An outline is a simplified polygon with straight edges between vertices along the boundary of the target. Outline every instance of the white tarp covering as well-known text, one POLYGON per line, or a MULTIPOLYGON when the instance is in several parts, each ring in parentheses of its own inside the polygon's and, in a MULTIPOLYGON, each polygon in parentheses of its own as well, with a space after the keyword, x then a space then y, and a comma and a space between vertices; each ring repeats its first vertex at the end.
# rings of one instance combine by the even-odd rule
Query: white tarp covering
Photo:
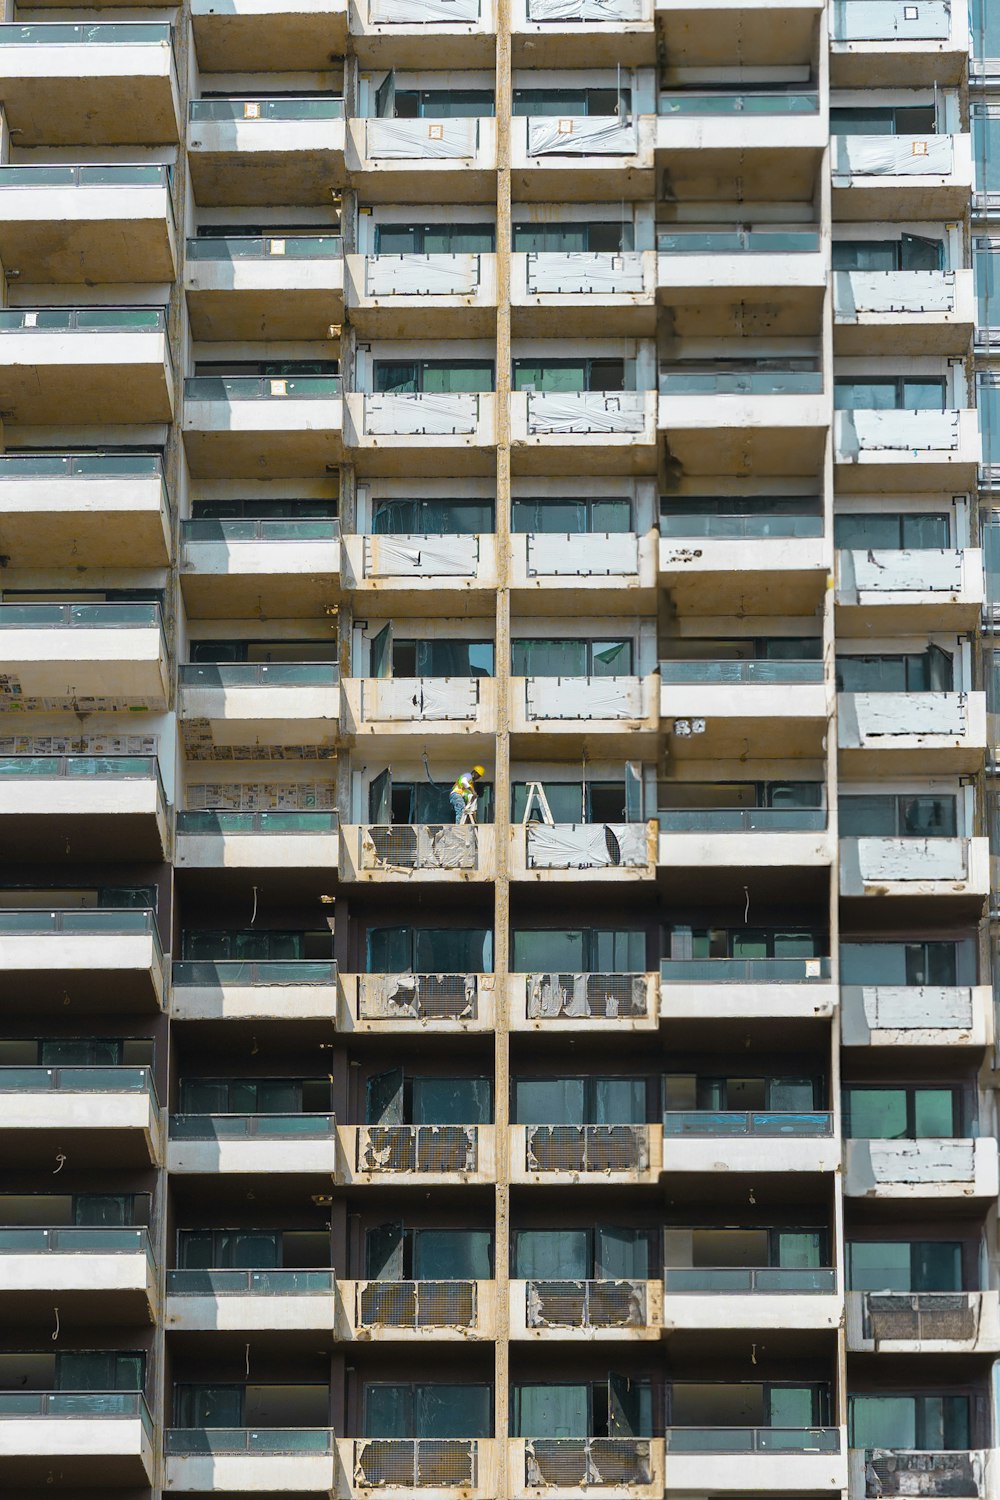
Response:
POLYGON ((533 869, 582 869, 606 867, 645 868, 648 862, 647 824, 534 824, 527 827, 527 865, 533 869))
MULTIPOLYGON (((942 880, 961 883, 968 875, 968 841, 956 838, 902 837, 867 837, 854 840, 841 840, 841 860, 855 851, 860 879, 864 884, 910 880, 942 880)), ((848 868, 852 862, 848 856, 848 868)))
POLYGON ((608 252, 576 253, 530 252, 526 259, 526 289, 529 294, 560 293, 564 294, 595 293, 602 296, 641 293, 644 289, 642 256, 640 252, 612 253, 608 252))
POLYGON ((527 153, 530 158, 545 155, 634 155, 638 149, 638 135, 635 121, 623 121, 618 116, 600 117, 573 116, 569 117, 546 116, 528 118, 527 153))
POLYGON ((843 410, 835 412, 835 443, 838 460, 855 460, 862 452, 881 451, 955 451, 959 448, 960 428, 959 413, 955 410, 938 411, 922 410, 843 410))
POLYGON ((915 41, 946 41, 950 35, 950 5, 943 0, 873 0, 834 0, 831 9, 831 33, 834 41, 889 41, 900 39, 915 41))
POLYGON ((371 159, 470 159, 476 156, 478 138, 478 120, 474 118, 453 118, 441 120, 417 119, 371 118, 367 121, 366 138, 366 154, 371 159))
POLYGON ((866 740, 908 736, 941 735, 963 739, 968 731, 966 694, 961 693, 844 693, 839 695, 839 743, 842 748, 856 746, 866 740))
POLYGON ((526 1014, 529 1019, 555 1018, 561 1016, 579 1018, 593 1016, 612 1018, 622 1013, 619 998, 613 987, 625 977, 631 988, 630 1004, 626 998, 626 1014, 637 1015, 645 1013, 647 1001, 646 982, 644 975, 615 976, 595 1005, 592 1000, 594 980, 599 977, 582 972, 578 974, 535 974, 528 977, 526 996, 526 1014))
POLYGON ((973 1022, 972 991, 966 988, 947 987, 867 986, 862 988, 862 1000, 866 1023, 871 1030, 944 1029, 971 1029, 973 1022))
POLYGON ((465 23, 478 21, 480 14, 480 0, 369 0, 369 19, 372 24, 390 24, 407 25, 418 24, 465 23))
POLYGON ((955 304, 955 272, 927 271, 895 271, 889 272, 843 271, 833 274, 835 315, 842 320, 850 319, 861 313, 911 312, 915 313, 934 312, 945 313, 953 311, 955 304))
POLYGON ((551 719, 556 720, 616 720, 643 718, 643 684, 641 678, 633 677, 529 677, 526 682, 526 712, 529 720, 551 719))
POLYGON ((474 577, 477 571, 479 552, 479 541, 476 535, 457 535, 425 537, 380 535, 364 537, 364 576, 368 578, 391 577, 474 577))
POLYGON ((970 1141, 963 1142, 930 1139, 917 1141, 872 1141, 858 1144, 869 1145, 872 1173, 875 1183, 910 1182, 972 1182, 974 1178, 974 1144, 970 1141))
POLYGON ((480 282, 480 257, 476 254, 389 254, 367 257, 365 294, 370 297, 475 294, 480 282))
MULTIPOLYGON (((441 982, 450 980, 454 976, 405 974, 367 974, 360 976, 359 1003, 359 1015, 365 1019, 400 1017, 421 1018, 424 1009, 422 999, 424 988, 433 996, 441 982)), ((475 1016, 478 988, 477 974, 464 975, 464 1003, 452 1013, 451 1018, 458 1019, 475 1016)))
POLYGON ((528 20, 537 23, 557 21, 602 22, 628 22, 643 20, 642 0, 528 0, 528 20))
POLYGON ((437 720, 474 720, 477 712, 478 696, 476 680, 467 678, 398 678, 367 680, 364 684, 364 717, 368 720, 403 721, 408 719, 437 720))
POLYGON ((645 425, 645 400, 642 392, 567 392, 549 394, 529 393, 527 403, 527 430, 530 435, 545 433, 642 433, 645 425))
POLYGON ((922 137, 907 135, 835 135, 831 140, 834 178, 875 175, 907 176, 918 175, 949 175, 953 169, 953 141, 951 135, 930 135, 922 137))
POLYGON ((963 553, 957 550, 924 549, 920 550, 895 550, 843 551, 839 558, 841 589, 865 593, 882 594, 896 592, 937 592, 960 593, 963 582, 963 553))
POLYGON ((596 575, 619 577, 637 576, 639 564, 638 536, 631 533, 591 533, 587 534, 529 533, 526 542, 527 576, 591 576, 596 575))
POLYGON ((399 393, 399 394, 367 394, 364 401, 365 433, 372 435, 474 435, 477 429, 479 402, 477 394, 399 393))

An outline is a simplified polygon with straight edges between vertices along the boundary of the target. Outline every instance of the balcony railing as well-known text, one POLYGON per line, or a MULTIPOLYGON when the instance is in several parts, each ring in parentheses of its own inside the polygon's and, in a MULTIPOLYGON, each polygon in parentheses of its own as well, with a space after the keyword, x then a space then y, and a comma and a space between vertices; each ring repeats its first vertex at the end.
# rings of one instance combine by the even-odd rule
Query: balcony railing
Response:
POLYGON ((836 1269, 829 1268, 761 1267, 669 1267, 664 1272, 664 1290, 667 1295, 710 1294, 737 1295, 835 1294, 836 1290, 836 1269))
POLYGON ((525 1142, 527 1170, 533 1172, 583 1172, 596 1173, 641 1171, 649 1166, 649 1131, 646 1125, 625 1124, 621 1125, 534 1125, 527 1128, 525 1142))
POLYGON ((528 1438, 525 1443, 525 1486, 532 1488, 568 1489, 638 1485, 650 1485, 653 1480, 650 1440, 635 1438, 567 1438, 528 1438))
POLYGON ((281 1454, 331 1454, 334 1446, 334 1432, 327 1428, 219 1428, 168 1429, 165 1433, 165 1452, 169 1455, 204 1454, 242 1454, 253 1456, 281 1454))
POLYGON ((884 1293, 866 1292, 863 1299, 863 1334, 866 1339, 918 1341, 922 1340, 967 1341, 975 1339, 979 1330, 979 1295, 965 1292, 884 1293))
POLYGON ((65 779, 89 781, 106 780, 159 780, 159 765, 156 756, 97 756, 79 755, 61 756, 1 755, 0 760, 0 785, 4 780, 39 779, 65 779))
POLYGON ((167 187, 170 183, 170 169, 167 165, 127 163, 123 164, 82 164, 8 165, 0 166, 0 188, 32 189, 46 187, 97 187, 104 188, 148 186, 167 187))
POLYGON ((820 660, 790 660, 786 659, 762 660, 712 660, 706 659, 684 660, 671 659, 659 663, 661 682, 675 684, 762 684, 769 685, 822 683, 824 679, 824 663, 820 660))
POLYGON ((306 1138, 330 1138, 335 1134, 336 1124, 335 1117, 330 1114, 295 1113, 291 1114, 250 1115, 224 1114, 207 1115, 179 1114, 171 1115, 169 1126, 171 1136, 176 1140, 279 1139, 291 1137, 306 1138))
POLYGON ((139 22, 119 23, 81 23, 60 22, 31 24, 0 24, 0 45, 128 45, 171 44, 173 27, 166 23, 139 22))
POLYGON ((341 379, 340 374, 293 376, 193 376, 184 379, 184 397, 192 401, 232 401, 282 399, 315 399, 339 397, 341 393, 341 379))
POLYGON ((312 835, 336 832, 339 826, 338 813, 330 811, 299 810, 255 811, 203 810, 182 810, 177 813, 177 833, 206 836, 231 835, 269 835, 295 834, 312 835))
POLYGON ((22 1391, 0 1391, 0 1421, 10 1418, 15 1420, 65 1418, 83 1419, 138 1418, 152 1440, 153 1423, 142 1392, 116 1391, 111 1392, 89 1391, 22 1391))
POLYGON ((172 982, 175 987, 266 986, 331 985, 337 980, 337 963, 332 960, 177 960, 172 965, 172 982))
POLYGON ((826 1112, 750 1111, 725 1111, 695 1110, 691 1111, 668 1111, 664 1112, 663 1127, 665 1136, 724 1137, 807 1137, 828 1136, 832 1134, 832 1115, 826 1112))
POLYGON ((178 671, 181 685, 208 688, 271 687, 333 687, 339 683, 339 668, 335 662, 284 662, 266 663, 243 662, 239 663, 182 663, 178 671))
POLYGON ((870 42, 907 44, 916 41, 947 41, 950 36, 950 6, 946 0, 935 0, 917 5, 907 4, 905 0, 837 0, 830 8, 832 40, 836 42, 870 42))
POLYGON ((354 1485, 363 1488, 403 1487, 407 1488, 472 1489, 477 1486, 478 1466, 478 1443, 477 1439, 377 1438, 357 1441, 355 1445, 354 1485))
POLYGON ((371 1281, 358 1288, 357 1321, 360 1326, 403 1328, 456 1327, 469 1329, 476 1328, 478 1316, 477 1300, 478 1286, 475 1280, 448 1280, 444 1281, 371 1281))
POLYGON ((646 822, 637 823, 545 824, 529 824, 526 829, 525 846, 527 868, 541 870, 584 869, 645 869, 650 865, 653 857, 648 838, 649 828, 646 822))
POLYGON ((704 1426, 700 1427, 668 1427, 665 1435, 667 1453, 764 1453, 827 1454, 840 1452, 840 1430, 836 1428, 801 1428, 704 1426))
POLYGON ((704 93, 660 93, 658 111, 661 116, 685 115, 708 116, 741 114, 786 116, 819 113, 819 94, 811 92, 794 93, 786 92, 720 92, 704 93))
POLYGON ((152 934, 155 945, 159 949, 159 938, 154 913, 148 909, 76 908, 61 910, 21 909, 0 909, 0 940, 4 935, 89 934, 108 936, 115 935, 152 934))
POLYGON ((815 231, 736 230, 724 231, 672 231, 657 234, 657 248, 661 253, 680 254, 762 254, 819 253, 821 236, 815 231))
POLYGON ((479 1155, 478 1131, 475 1126, 451 1125, 401 1125, 373 1126, 359 1127, 357 1138, 357 1169, 362 1172, 454 1174, 477 1171, 479 1155))
POLYGON ((14 454, 0 455, 0 480, 47 478, 87 478, 162 477, 162 460, 158 454, 131 453, 122 454, 100 453, 69 453, 47 452, 32 454, 14 454))
POLYGON ((746 514, 699 514, 663 510, 660 521, 661 538, 740 540, 788 539, 795 538, 820 538, 823 534, 823 519, 821 515, 746 514))
POLYGON ((823 374, 817 370, 790 369, 694 371, 688 372, 676 369, 661 369, 659 376, 659 392, 664 395, 708 395, 721 394, 754 395, 819 394, 823 391, 823 374))
POLYGON ((657 815, 661 831, 665 833, 688 832, 752 832, 821 831, 827 827, 827 812, 820 808, 760 808, 744 807, 702 809, 684 808, 661 810, 657 815))
POLYGON ((335 1274, 332 1270, 316 1269, 298 1270, 271 1269, 263 1270, 235 1270, 209 1268, 167 1270, 166 1289, 168 1295, 201 1297, 240 1296, 331 1295, 335 1289, 335 1274))
POLYGON ((479 976, 475 974, 363 974, 358 977, 358 1017, 363 1020, 401 1019, 444 1020, 476 1020, 479 1012, 479 976))
POLYGON ((201 519, 181 522, 181 535, 183 543, 221 543, 331 541, 338 540, 340 533, 339 521, 335 517, 323 518, 201 519))
POLYGON ((89 1093, 141 1092, 150 1094, 155 1102, 156 1094, 151 1071, 148 1067, 108 1066, 104 1067, 90 1066, 48 1067, 40 1066, 0 1066, 0 1093, 58 1092, 89 1093))
POLYGON ((273 97, 256 99, 236 97, 191 100, 189 104, 189 117, 192 122, 217 121, 295 120, 340 119, 345 114, 343 97, 329 96, 316 98, 286 97, 273 97))
POLYGON ((341 259, 343 254, 343 241, 340 235, 298 235, 278 236, 251 235, 190 238, 186 241, 186 256, 189 261, 215 261, 291 259, 341 259))
POLYGON ((617 1328, 641 1328, 647 1324, 647 1291, 644 1281, 603 1280, 530 1280, 526 1282, 526 1326, 530 1328, 562 1327, 598 1329, 617 1328))
POLYGON ((526 975, 527 995, 526 1013, 528 1019, 582 1018, 591 1017, 604 1019, 646 1016, 648 1011, 648 988, 645 974, 549 973, 526 975))
POLYGON ((478 828, 473 825, 399 825, 363 825, 358 830, 358 863, 361 870, 376 871, 386 869, 429 870, 476 870, 479 856, 478 828))
POLYGON ((83 1228, 73 1227, 0 1227, 0 1254, 92 1254, 99 1253, 144 1254, 152 1264, 152 1251, 147 1230, 143 1228, 83 1228))
POLYGON ((534 23, 586 23, 603 22, 608 23, 642 21, 643 11, 641 0, 527 0, 527 18, 534 23))
POLYGON ((670 958, 661 960, 661 979, 666 982, 681 983, 798 983, 830 979, 830 961, 828 957, 762 957, 758 958, 670 958))
POLYGON ((159 606, 153 602, 109 603, 102 602, 93 604, 71 603, 17 604, 0 604, 0 629, 76 628, 80 629, 154 627, 160 624, 159 606))
POLYGON ((883 1497, 909 1496, 917 1493, 928 1500, 934 1497, 981 1496, 987 1493, 985 1467, 990 1455, 980 1450, 964 1451, 914 1451, 878 1448, 863 1450, 864 1463, 865 1495, 872 1500, 883 1497))
POLYGON ((107 331, 128 332, 145 332, 165 329, 165 309, 155 307, 96 308, 8 308, 0 310, 0 332, 27 331, 49 332, 58 331, 83 332, 107 331))

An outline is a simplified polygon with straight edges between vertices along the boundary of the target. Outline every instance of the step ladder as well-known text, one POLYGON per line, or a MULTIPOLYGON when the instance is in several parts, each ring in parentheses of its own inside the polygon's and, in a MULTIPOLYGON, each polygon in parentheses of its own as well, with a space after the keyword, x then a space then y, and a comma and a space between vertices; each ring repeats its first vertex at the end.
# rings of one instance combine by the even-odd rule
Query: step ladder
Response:
POLYGON ((522 818, 522 825, 526 825, 531 821, 540 821, 549 826, 554 826, 554 821, 549 804, 542 782, 532 781, 527 783, 525 806, 522 818), (538 809, 538 817, 532 819, 532 809, 536 804, 538 809))

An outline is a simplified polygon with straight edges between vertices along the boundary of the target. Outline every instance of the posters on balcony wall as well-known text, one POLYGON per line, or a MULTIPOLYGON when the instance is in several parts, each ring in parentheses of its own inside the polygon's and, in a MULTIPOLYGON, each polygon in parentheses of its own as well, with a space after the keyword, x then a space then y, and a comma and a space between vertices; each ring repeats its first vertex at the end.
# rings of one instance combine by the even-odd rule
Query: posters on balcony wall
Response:
POLYGON ((192 810, 259 811, 282 810, 309 811, 331 811, 335 809, 335 792, 331 784, 261 783, 201 783, 190 785, 187 792, 187 807, 192 810))
POLYGON ((147 735, 104 733, 76 735, 17 735, 0 737, 0 755, 50 756, 55 755, 133 755, 152 756, 157 753, 157 735, 147 735))
POLYGON ((253 744, 238 745, 214 744, 211 727, 208 720, 185 720, 180 726, 187 759, 201 761, 250 762, 306 760, 310 761, 334 759, 337 754, 333 745, 253 744))

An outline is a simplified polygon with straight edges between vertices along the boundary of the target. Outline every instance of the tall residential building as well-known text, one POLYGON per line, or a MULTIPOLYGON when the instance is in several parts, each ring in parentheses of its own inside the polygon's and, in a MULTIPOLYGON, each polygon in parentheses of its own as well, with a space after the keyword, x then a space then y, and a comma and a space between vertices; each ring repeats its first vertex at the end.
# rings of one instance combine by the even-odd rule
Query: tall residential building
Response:
POLYGON ((806 0, 209 0, 89 9, 55 0, 46 9, 6 5, 0 50, 0 1494, 6 1500, 716 1500, 1000 1500, 995 1369, 1000 1363, 993 967, 1000 904, 1000 471, 1000 0, 806 0), (455 779, 481 766, 475 820, 456 823, 455 779))

